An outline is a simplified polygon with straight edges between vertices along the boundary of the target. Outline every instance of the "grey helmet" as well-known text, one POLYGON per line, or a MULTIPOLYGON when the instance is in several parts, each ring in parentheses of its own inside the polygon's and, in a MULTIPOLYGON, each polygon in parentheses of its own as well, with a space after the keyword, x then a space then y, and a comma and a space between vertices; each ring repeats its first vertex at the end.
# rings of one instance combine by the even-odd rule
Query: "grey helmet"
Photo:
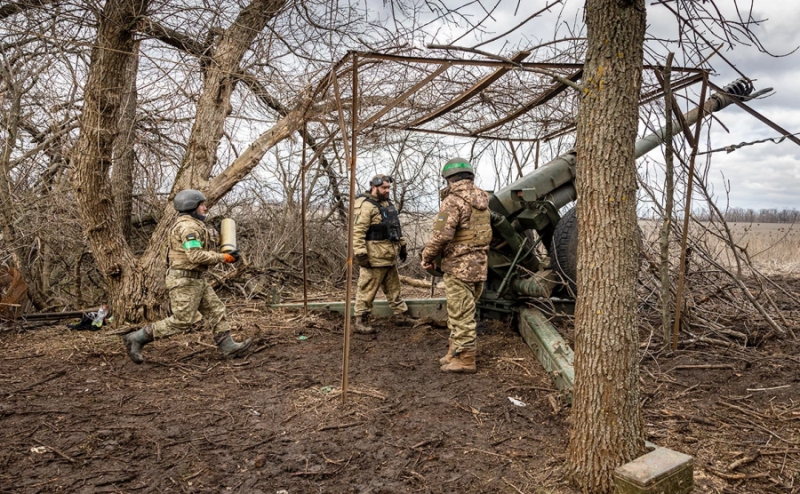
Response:
POLYGON ((203 193, 198 190, 192 189, 187 189, 179 192, 174 198, 173 203, 174 207, 177 211, 186 213, 193 212, 202 203, 206 201, 206 198, 203 193))

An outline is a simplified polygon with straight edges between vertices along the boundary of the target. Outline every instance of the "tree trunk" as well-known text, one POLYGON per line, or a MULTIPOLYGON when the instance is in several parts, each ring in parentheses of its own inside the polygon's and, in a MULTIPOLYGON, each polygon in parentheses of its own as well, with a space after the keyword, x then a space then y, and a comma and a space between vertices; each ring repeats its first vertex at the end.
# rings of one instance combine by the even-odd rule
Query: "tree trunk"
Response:
POLYGON ((223 135, 223 127, 225 120, 232 110, 230 103, 231 95, 239 79, 241 60, 258 33, 262 31, 266 25, 285 5, 285 0, 254 0, 241 11, 236 20, 221 36, 205 68, 204 89, 198 101, 195 119, 181 167, 177 175, 170 199, 179 191, 188 188, 196 188, 204 190, 217 159, 217 149, 223 135))
POLYGON ((579 296, 576 307, 575 369, 576 379, 568 455, 568 467, 576 483, 584 492, 609 493, 613 491, 613 470, 644 452, 643 429, 638 390, 638 337, 636 319, 636 287, 639 248, 636 209, 636 171, 634 149, 638 120, 638 102, 642 78, 645 0, 587 0, 585 14, 588 33, 588 49, 584 72, 584 92, 578 117, 577 148, 578 229, 579 233, 577 286, 579 296))
POLYGON ((129 243, 132 227, 131 219, 132 211, 133 181, 133 172, 135 160, 134 145, 136 127, 135 123, 137 104, 137 89, 136 84, 138 69, 138 61, 139 41, 133 45, 133 52, 129 55, 126 66, 118 131, 113 147, 113 161, 111 182, 114 201, 114 210, 116 221, 120 224, 125 240, 129 243))
POLYGON ((113 146, 117 131, 129 57, 134 48, 134 38, 130 30, 136 17, 144 14, 148 0, 108 0, 100 16, 96 43, 92 50, 88 76, 84 90, 84 104, 80 119, 80 135, 73 151, 72 185, 88 242, 96 262, 108 285, 109 304, 118 324, 127 319, 137 319, 141 314, 136 312, 148 306, 149 293, 130 247, 125 240, 121 226, 115 219, 111 185, 109 177, 113 146))

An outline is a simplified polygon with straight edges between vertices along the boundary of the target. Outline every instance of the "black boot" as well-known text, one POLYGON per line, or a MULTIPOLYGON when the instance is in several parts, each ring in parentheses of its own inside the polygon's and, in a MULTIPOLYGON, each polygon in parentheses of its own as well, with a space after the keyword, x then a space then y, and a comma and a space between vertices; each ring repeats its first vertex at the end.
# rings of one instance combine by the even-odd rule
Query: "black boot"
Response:
POLYGON ((123 335, 123 340, 128 354, 130 358, 134 363, 139 364, 143 363, 143 357, 141 353, 143 346, 153 341, 153 334, 152 325, 147 325, 134 332, 123 335))
POLYGON ((373 334, 377 331, 370 324, 370 313, 365 313, 355 317, 355 324, 353 328, 353 332, 357 334, 373 334))
POLYGON ((218 349, 223 355, 226 358, 236 358, 241 357, 244 352, 252 345, 252 339, 249 338, 241 343, 236 343, 231 337, 230 331, 224 331, 226 332, 219 333, 214 336, 214 339, 218 349))

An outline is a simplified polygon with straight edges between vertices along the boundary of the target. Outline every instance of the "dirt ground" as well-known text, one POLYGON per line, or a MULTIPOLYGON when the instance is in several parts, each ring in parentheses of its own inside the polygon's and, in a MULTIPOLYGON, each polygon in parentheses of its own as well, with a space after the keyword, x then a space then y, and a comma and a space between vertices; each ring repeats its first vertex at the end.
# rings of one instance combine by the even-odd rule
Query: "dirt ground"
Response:
MULTIPOLYGON (((484 322, 479 325, 479 373, 471 376, 448 375, 438 371, 438 360, 447 348, 447 329, 430 325, 396 326, 387 320, 377 323, 378 334, 353 336, 347 404, 341 403, 342 318, 318 314, 302 320, 297 314, 266 311, 263 305, 233 304, 229 307, 243 334, 255 337, 254 351, 243 360, 220 360, 207 332, 197 331, 146 346, 144 364, 138 367, 127 358, 118 336, 53 326, 20 332, 8 325, 0 329, 0 493, 75 492, 401 493, 574 493, 560 473, 568 441, 569 408, 561 405, 553 385, 523 341, 508 323, 484 322), (508 397, 522 401, 526 406, 515 406, 508 397)), ((790 338, 773 337, 752 346, 697 345, 668 356, 655 351, 648 332, 643 330, 641 383, 647 436, 652 442, 694 456, 696 492, 733 493, 800 493, 800 344, 790 338)))

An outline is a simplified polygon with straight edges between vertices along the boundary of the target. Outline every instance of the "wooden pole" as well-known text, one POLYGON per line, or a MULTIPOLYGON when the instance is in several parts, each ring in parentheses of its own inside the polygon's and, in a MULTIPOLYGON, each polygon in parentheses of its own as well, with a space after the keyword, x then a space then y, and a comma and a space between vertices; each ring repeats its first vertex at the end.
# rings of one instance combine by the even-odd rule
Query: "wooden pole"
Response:
POLYGON ((685 277, 686 255, 686 247, 688 235, 689 222, 691 211, 691 203, 693 186, 695 163, 699 145, 700 133, 705 112, 705 101, 708 84, 708 74, 705 72, 701 89, 699 109, 701 113, 697 119, 689 168, 682 237, 681 242, 679 278, 675 302, 675 319, 673 327, 672 342, 672 350, 677 351, 678 337, 680 325, 681 311, 683 305, 682 298, 685 277))

